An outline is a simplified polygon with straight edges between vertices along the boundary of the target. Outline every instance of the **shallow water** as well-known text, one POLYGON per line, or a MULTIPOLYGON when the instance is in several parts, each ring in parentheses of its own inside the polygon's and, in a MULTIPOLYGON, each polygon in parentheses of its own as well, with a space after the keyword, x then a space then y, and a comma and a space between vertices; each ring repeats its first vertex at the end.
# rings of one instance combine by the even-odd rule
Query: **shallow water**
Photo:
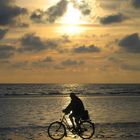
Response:
MULTIPOLYGON (((122 139, 124 140, 129 138, 134 139, 140 138, 140 96, 96 96, 94 97, 90 96, 80 97, 83 101, 86 107, 89 111, 91 119, 95 124, 96 130, 94 137, 94 139, 106 139, 111 138, 118 139, 122 139)), ((4 98, 0 98, 0 131, 4 133, 8 133, 17 132, 21 134, 29 133, 32 134, 36 133, 40 131, 45 133, 48 126, 52 121, 59 120, 63 115, 61 111, 70 101, 70 97, 60 97, 56 96, 50 97, 52 96, 43 97, 16 97, 4 98)))

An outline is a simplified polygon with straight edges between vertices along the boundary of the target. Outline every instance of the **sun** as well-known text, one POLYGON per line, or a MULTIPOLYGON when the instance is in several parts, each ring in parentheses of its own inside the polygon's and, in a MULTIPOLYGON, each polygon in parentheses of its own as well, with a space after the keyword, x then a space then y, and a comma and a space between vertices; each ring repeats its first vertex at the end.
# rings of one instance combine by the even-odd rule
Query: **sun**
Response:
POLYGON ((67 10, 63 17, 59 20, 59 22, 61 25, 61 26, 57 28, 57 32, 61 32, 63 34, 68 34, 72 35, 75 34, 79 34, 85 31, 85 30, 81 25, 87 24, 87 22, 83 20, 82 21, 82 16, 80 11, 78 10, 80 9, 75 8, 72 2, 69 2, 67 8, 67 10))
POLYGON ((74 4, 70 2, 68 5, 67 10, 65 14, 60 21, 60 23, 69 25, 73 25, 84 24, 87 23, 81 19, 81 15, 82 16, 80 11, 78 11, 80 10, 76 8, 72 5, 74 4))

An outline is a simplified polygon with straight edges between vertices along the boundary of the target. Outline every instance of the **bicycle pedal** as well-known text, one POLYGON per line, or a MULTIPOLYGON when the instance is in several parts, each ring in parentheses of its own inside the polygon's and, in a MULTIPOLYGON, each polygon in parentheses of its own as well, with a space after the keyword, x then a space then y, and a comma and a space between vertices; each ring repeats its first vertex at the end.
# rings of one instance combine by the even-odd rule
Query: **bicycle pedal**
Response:
POLYGON ((75 135, 77 132, 73 129, 71 132, 75 135))

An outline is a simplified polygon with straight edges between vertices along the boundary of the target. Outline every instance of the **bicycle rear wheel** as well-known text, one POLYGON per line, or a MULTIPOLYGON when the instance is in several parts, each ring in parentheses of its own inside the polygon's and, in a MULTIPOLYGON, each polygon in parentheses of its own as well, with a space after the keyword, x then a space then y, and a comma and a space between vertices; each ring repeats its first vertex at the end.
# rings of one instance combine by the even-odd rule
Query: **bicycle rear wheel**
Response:
POLYGON ((48 128, 48 134, 51 139, 56 140, 60 140, 64 137, 66 133, 66 129, 62 122, 57 121, 52 123, 51 123, 48 128))
POLYGON ((94 123, 93 123, 90 121, 83 121, 80 123, 80 127, 79 136, 84 139, 89 139, 94 135, 95 129, 94 123))

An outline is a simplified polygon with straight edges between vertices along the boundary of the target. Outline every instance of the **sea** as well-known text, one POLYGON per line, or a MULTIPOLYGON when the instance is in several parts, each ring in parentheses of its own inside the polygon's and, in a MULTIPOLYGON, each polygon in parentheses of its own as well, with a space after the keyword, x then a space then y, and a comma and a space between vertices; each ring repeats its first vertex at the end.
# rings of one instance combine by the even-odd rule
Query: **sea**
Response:
MULTIPOLYGON (((114 140, 140 140, 140 84, 0 84, 0 138, 5 140, 7 136, 11 133, 16 133, 22 135, 30 135, 26 138, 30 140, 32 136, 41 131, 49 140, 47 133, 47 129, 50 123, 54 121, 59 121, 63 115, 62 110, 70 103, 70 99, 69 94, 72 92, 79 96, 83 102, 86 108, 89 112, 91 121, 95 124, 95 133, 92 140, 107 140, 105 139, 114 140)), ((70 138, 72 140, 77 138, 70 138)))

